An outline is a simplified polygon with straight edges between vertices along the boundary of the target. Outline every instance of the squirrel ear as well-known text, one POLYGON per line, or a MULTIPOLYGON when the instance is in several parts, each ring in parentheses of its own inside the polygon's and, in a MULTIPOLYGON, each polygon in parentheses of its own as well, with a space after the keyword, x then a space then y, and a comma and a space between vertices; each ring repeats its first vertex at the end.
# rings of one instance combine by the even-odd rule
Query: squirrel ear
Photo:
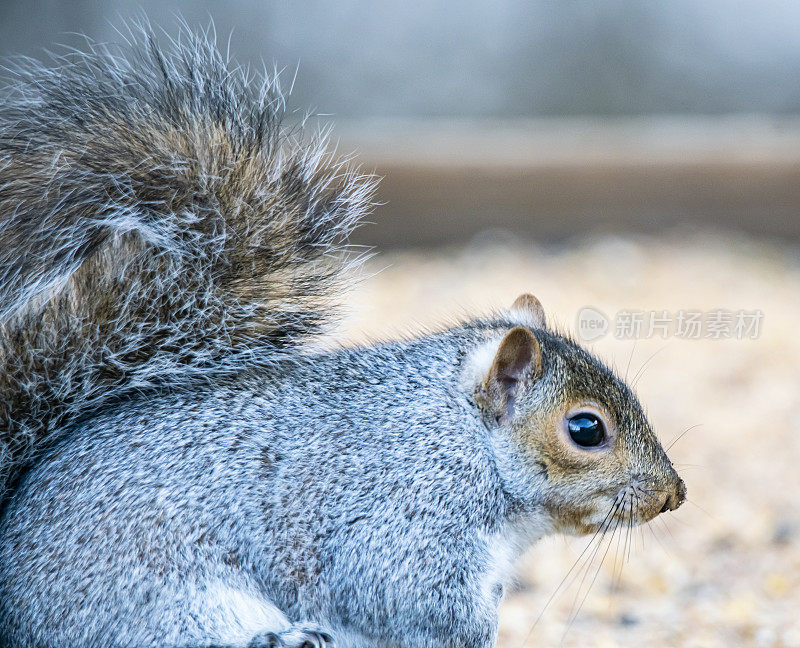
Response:
POLYGON ((492 413, 497 421, 510 419, 513 415, 517 398, 522 389, 540 377, 542 370, 542 359, 540 346, 536 337, 528 328, 519 326, 513 329, 503 338, 496 353, 488 374, 478 389, 479 403, 492 413))
POLYGON ((513 303, 511 307, 511 311, 523 314, 527 323, 533 328, 546 328, 546 319, 544 310, 540 301, 534 296, 528 293, 524 293, 517 298, 513 303))

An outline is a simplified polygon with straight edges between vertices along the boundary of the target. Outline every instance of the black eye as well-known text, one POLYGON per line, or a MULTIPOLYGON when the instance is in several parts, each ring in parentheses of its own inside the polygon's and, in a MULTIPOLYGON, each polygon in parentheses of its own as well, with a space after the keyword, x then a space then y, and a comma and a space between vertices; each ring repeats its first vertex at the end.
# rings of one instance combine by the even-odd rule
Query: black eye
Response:
POLYGON ((571 438, 577 445, 585 447, 597 446, 605 439, 605 431, 604 426, 599 417, 591 413, 582 413, 571 417, 568 421, 568 430, 571 438))

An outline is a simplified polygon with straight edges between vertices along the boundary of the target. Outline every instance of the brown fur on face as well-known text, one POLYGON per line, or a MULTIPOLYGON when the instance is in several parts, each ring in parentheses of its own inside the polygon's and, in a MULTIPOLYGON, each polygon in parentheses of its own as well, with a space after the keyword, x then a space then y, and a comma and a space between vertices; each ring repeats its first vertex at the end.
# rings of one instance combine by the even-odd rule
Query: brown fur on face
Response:
POLYGON ((510 330, 501 342, 481 393, 489 402, 488 411, 505 413, 495 419, 506 425, 530 468, 547 477, 540 503, 550 514, 556 528, 566 533, 585 534, 629 520, 636 524, 648 521, 663 511, 678 508, 685 498, 685 485, 673 468, 652 429, 635 395, 610 369, 568 337, 543 329, 526 329, 523 335, 518 327, 510 330), (566 424, 568 417, 585 411, 593 413, 603 421, 606 432, 605 440, 597 447, 580 447, 570 438, 566 424), (499 384, 500 366, 515 366, 518 377, 504 393, 498 389, 487 391, 485 385, 499 384), (506 402, 513 402, 513 410, 508 409, 506 402), (519 347, 526 340, 529 348, 519 347))

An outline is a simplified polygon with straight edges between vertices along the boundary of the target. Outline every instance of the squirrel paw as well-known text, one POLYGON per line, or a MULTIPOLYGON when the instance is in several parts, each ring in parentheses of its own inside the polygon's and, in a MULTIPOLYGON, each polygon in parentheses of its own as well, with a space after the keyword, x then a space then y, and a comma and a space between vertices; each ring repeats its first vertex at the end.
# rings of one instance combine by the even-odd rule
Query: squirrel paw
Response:
POLYGON ((262 633, 253 638, 248 645, 248 648, 333 648, 333 640, 331 636, 324 632, 299 628, 295 628, 281 633, 262 633))

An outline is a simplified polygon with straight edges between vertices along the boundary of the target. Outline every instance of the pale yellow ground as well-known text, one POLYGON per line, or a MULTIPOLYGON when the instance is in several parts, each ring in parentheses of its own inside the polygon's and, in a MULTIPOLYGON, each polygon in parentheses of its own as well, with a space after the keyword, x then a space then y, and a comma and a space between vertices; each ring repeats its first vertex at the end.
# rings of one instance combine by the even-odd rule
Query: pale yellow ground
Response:
POLYGON ((352 293, 352 313, 344 328, 348 339, 384 338, 437 326, 466 311, 479 313, 509 305, 520 292, 531 291, 541 299, 551 319, 574 331, 577 310, 589 304, 611 315, 621 310, 760 309, 764 312, 761 337, 755 340, 644 339, 635 343, 610 336, 589 346, 624 373, 634 375, 650 359, 636 387, 664 444, 694 425, 669 452, 688 485, 689 501, 679 511, 664 515, 632 536, 629 559, 621 566, 623 550, 615 536, 601 567, 605 544, 589 566, 580 561, 571 581, 545 606, 586 545, 588 538, 544 540, 520 561, 518 589, 508 596, 502 609, 499 647, 572 646, 800 647, 800 253, 725 236, 683 233, 661 238, 604 238, 556 247, 510 240, 478 243, 464 248, 383 254, 368 265, 369 272, 380 270, 352 293))

